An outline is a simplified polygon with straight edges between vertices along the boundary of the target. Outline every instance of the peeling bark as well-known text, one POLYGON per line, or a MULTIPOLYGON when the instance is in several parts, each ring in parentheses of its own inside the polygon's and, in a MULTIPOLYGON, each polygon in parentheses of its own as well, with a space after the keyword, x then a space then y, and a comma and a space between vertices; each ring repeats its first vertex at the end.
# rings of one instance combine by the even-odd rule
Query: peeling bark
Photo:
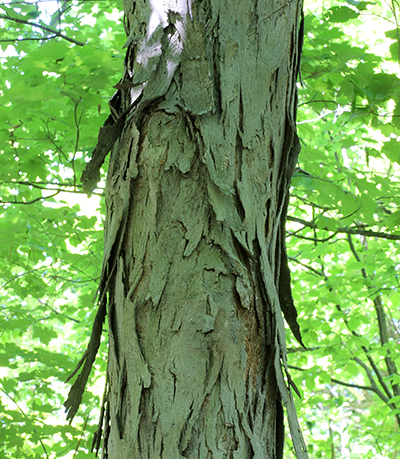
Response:
POLYGON ((109 347, 107 412, 103 438, 103 457, 111 459, 144 458, 247 458, 282 459, 284 435, 282 402, 287 408, 291 433, 298 458, 308 458, 296 418, 291 392, 284 376, 286 364, 285 338, 280 299, 288 295, 289 284, 280 279, 287 197, 291 174, 299 149, 295 131, 296 87, 299 60, 298 28, 301 6, 298 0, 286 2, 245 0, 237 2, 203 0, 161 16, 161 23, 149 35, 150 2, 125 0, 125 25, 128 37, 124 76, 120 83, 123 111, 142 98, 127 119, 124 129, 111 154, 106 191, 107 215, 102 290, 108 292, 109 347))

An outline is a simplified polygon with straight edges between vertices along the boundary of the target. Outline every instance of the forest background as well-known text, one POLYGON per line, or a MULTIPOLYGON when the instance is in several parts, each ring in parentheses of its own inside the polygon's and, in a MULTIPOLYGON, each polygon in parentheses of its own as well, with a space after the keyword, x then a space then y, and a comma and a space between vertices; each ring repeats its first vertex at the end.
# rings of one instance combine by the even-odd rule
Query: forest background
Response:
MULTIPOLYGON (((306 351, 298 346, 291 334, 287 334, 291 375, 302 397, 295 396, 298 413, 311 458, 394 459, 400 456, 400 294, 399 290, 400 254, 400 154, 399 3, 389 2, 306 0, 305 7, 305 37, 299 86, 298 129, 303 149, 292 182, 292 194, 288 215, 287 238, 294 296, 306 351)), ((93 300, 102 264, 104 204, 101 187, 89 198, 81 191, 80 176, 97 141, 98 130, 110 112, 107 104, 122 73, 126 37, 122 26, 122 1, 2 2, 0 12, 0 215, 0 456, 4 458, 89 458, 105 383, 106 333, 82 406, 72 424, 67 424, 62 406, 70 386, 64 383, 85 350, 96 310, 93 300)), ((284 458, 295 458, 288 438, 284 458)))

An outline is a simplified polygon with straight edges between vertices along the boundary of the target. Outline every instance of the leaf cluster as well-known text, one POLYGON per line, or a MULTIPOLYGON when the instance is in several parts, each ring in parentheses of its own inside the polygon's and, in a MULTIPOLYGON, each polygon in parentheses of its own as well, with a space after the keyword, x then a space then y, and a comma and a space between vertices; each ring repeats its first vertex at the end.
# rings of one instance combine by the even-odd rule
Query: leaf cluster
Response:
POLYGON ((108 115, 109 88, 116 84, 122 69, 124 32, 114 2, 105 1, 98 4, 91 2, 37 2, 33 3, 13 2, 0 5, 0 22, 4 32, 0 41, 2 66, 0 77, 0 232, 1 310, 0 335, 0 456, 6 458, 50 458, 91 457, 90 448, 96 425, 104 382, 105 358, 97 361, 91 390, 85 395, 80 416, 73 425, 67 426, 62 406, 69 388, 62 383, 73 370, 87 343, 96 309, 93 303, 101 268, 103 243, 101 210, 104 206, 97 195, 88 202, 81 189, 80 178, 87 158, 95 146, 99 126, 108 115), (56 29, 60 34, 85 45, 76 44, 45 29, 56 29), (30 23, 15 22, 13 17, 30 23), (32 21, 41 26, 32 28, 32 21))

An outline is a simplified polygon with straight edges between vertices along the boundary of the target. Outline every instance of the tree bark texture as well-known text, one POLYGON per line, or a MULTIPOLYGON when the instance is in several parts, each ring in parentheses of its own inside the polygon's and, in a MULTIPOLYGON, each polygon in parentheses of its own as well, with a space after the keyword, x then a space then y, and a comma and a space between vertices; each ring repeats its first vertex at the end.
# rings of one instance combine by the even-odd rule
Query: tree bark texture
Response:
POLYGON ((279 298, 286 292, 279 292, 285 216, 290 179, 299 149, 295 129, 296 83, 299 61, 298 24, 301 6, 298 0, 272 0, 206 0, 155 9, 154 2, 124 0, 127 39, 124 77, 117 86, 120 112, 134 105, 111 155, 106 190, 107 209, 102 294, 108 294, 109 346, 107 411, 103 436, 103 457, 114 459, 240 458, 277 459, 283 456, 284 433, 282 403, 288 410, 289 426, 298 458, 307 458, 285 373, 286 361, 285 334, 279 298))

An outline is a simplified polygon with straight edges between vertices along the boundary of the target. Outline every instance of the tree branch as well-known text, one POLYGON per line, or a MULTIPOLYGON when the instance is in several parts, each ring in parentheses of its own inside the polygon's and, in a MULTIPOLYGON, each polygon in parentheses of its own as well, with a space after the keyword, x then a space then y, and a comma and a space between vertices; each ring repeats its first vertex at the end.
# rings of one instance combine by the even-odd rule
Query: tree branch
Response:
MULTIPOLYGON (((332 378, 331 377, 331 382, 347 387, 356 388, 356 389, 365 390, 371 391, 375 393, 386 403, 390 400, 380 391, 375 382, 367 365, 365 365, 360 359, 352 358, 364 368, 371 383, 371 386, 367 386, 348 383, 332 378)), ((297 366, 289 365, 288 363, 288 368, 299 371, 305 371, 309 370, 297 366)))
POLYGON ((39 197, 30 201, 8 201, 0 200, 0 205, 13 204, 13 205, 17 204, 24 205, 28 205, 33 204, 39 201, 43 201, 47 199, 51 198, 59 194, 60 192, 61 191, 56 191, 56 192, 48 196, 44 197, 39 197))
MULTIPOLYGON (((331 381, 335 383, 343 386, 348 387, 354 388, 362 390, 368 390, 374 392, 376 392, 377 389, 371 386, 366 386, 348 383, 332 378, 331 377, 331 381)), ((388 400, 386 397, 386 401, 388 400)))
POLYGON ((334 231, 327 228, 319 228, 317 224, 312 222, 308 222, 308 221, 295 217, 288 216, 286 220, 299 223, 307 227, 314 229, 319 229, 332 232, 335 234, 341 234, 360 235, 368 237, 374 237, 391 240, 396 240, 396 241, 400 240, 400 235, 390 234, 385 233, 381 232, 378 232, 356 228, 346 228, 342 227, 335 230, 334 231))
POLYGON ((24 41, 34 41, 51 40, 51 39, 56 37, 56 35, 52 35, 54 36, 40 37, 34 37, 20 38, 0 39, 0 42, 12 43, 24 41))
POLYGON ((81 190, 82 186, 77 184, 74 190, 75 185, 67 183, 42 182, 17 181, 5 181, 0 183, 0 185, 4 184, 11 185, 20 185, 27 186, 38 189, 48 191, 53 191, 71 193, 83 194, 85 193, 81 190), (72 187, 73 189, 67 189, 72 187), (53 187, 57 186, 57 188, 53 187))
MULTIPOLYGON (((43 25, 18 18, 15 18, 7 15, 1 14, 0 13, 0 18, 13 21, 17 23, 28 25, 32 27, 36 27, 41 29, 47 32, 49 32, 59 37, 79 46, 84 46, 85 44, 83 43, 68 37, 59 31, 43 25)), ((47 38, 42 38, 45 39, 47 38)))

